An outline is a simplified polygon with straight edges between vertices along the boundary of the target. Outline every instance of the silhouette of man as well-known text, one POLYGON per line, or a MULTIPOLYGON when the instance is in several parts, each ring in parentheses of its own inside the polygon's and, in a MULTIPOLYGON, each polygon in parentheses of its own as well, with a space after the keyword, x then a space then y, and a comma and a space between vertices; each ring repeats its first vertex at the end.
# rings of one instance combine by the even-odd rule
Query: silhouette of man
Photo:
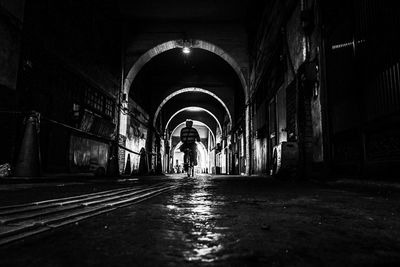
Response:
POLYGON ((193 125, 193 121, 191 120, 186 120, 186 127, 183 128, 180 133, 180 139, 183 144, 182 144, 180 148, 181 152, 184 152, 188 147, 192 152, 194 165, 196 166, 197 164, 197 148, 196 141, 200 143, 200 138, 198 133, 196 129, 192 127, 193 125))

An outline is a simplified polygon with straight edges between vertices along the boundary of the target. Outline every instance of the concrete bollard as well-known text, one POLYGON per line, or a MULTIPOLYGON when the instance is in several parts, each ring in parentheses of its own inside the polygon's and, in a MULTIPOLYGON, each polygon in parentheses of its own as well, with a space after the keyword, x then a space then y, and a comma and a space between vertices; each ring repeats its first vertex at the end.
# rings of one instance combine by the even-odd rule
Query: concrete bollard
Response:
POLYGON ((161 154, 159 153, 157 153, 156 160, 156 171, 155 169, 156 174, 162 174, 162 167, 161 158, 161 154))
POLYGON ((129 175, 130 175, 132 171, 131 169, 131 165, 130 154, 128 154, 126 165, 126 166, 124 174, 129 175))
POLYGON ((142 148, 140 152, 139 172, 140 175, 144 175, 148 174, 148 167, 147 154, 144 148, 142 148))
POLYGON ((24 133, 16 164, 15 167, 15 171, 14 175, 17 177, 36 177, 40 176, 40 155, 39 140, 38 135, 40 127, 40 114, 34 111, 33 111, 28 114, 24 120, 24 133))
POLYGON ((112 177, 118 177, 119 175, 118 157, 117 152, 118 154, 118 146, 114 144, 112 144, 110 150, 110 155, 107 168, 107 176, 112 177))

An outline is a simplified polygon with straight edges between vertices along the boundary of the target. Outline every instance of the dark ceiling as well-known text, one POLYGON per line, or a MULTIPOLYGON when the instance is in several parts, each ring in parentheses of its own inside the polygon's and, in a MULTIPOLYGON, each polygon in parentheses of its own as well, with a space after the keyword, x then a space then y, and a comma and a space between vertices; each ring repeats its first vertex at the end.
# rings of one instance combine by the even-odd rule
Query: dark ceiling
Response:
POLYGON ((199 1, 187 0, 173 0, 167 1, 163 0, 143 1, 139 1, 119 0, 120 13, 127 18, 133 18, 137 20, 159 20, 163 21, 167 20, 204 21, 240 20, 245 18, 250 1, 242 0, 203 0, 199 1))
MULTIPOLYGON (((175 0, 151 0, 145 1, 117 0, 119 11, 123 19, 129 22, 126 26, 131 34, 126 37, 136 47, 128 47, 128 55, 137 58, 129 62, 127 67, 150 48, 162 42, 153 40, 151 38, 162 38, 176 39, 185 38, 186 34, 191 38, 196 39, 199 32, 208 32, 213 33, 213 25, 225 25, 225 28, 218 26, 220 30, 233 31, 231 37, 225 36, 224 42, 230 42, 231 38, 245 38, 243 47, 254 38, 264 6, 270 1, 268 0, 175 0), (243 28, 247 35, 241 35, 243 28), (239 35, 235 37, 235 31, 239 35)), ((210 52, 196 48, 187 56, 183 55, 181 49, 172 49, 155 57, 145 64, 133 81, 129 91, 130 97, 147 111, 149 115, 153 116, 160 103, 169 95, 175 91, 189 87, 197 87, 210 91, 219 97, 229 109, 234 123, 243 111, 244 107, 244 89, 236 73, 230 65, 220 57, 210 52)), ((197 106, 207 108, 216 115, 222 124, 226 111, 218 101, 207 96, 191 93, 172 98, 163 108, 161 115, 161 124, 165 123, 173 113, 185 106, 197 106)), ((208 35, 204 35, 204 40, 208 39, 208 35)), ((166 126, 158 124, 161 129, 166 126)))
MULTIPOLYGON (((254 38, 263 8, 270 1, 266 0, 203 0, 199 1, 189 0, 153 0, 143 1, 119 0, 115 2, 119 9, 120 19, 126 21, 125 27, 129 30, 126 37, 135 47, 128 47, 128 54, 133 57, 139 57, 154 45, 151 38, 155 38, 155 33, 161 41, 164 35, 178 39, 183 38, 187 34, 192 38, 197 38, 198 30, 192 31, 192 27, 199 29, 205 28, 199 32, 213 31, 213 25, 224 25, 233 32, 232 38, 236 39, 235 31, 246 39, 244 43, 249 42, 254 38), (245 29, 246 35, 241 35, 241 29, 245 29), (148 47, 144 44, 153 44, 148 47)), ((180 49, 172 49, 158 55, 145 64, 133 81, 130 90, 130 97, 141 106, 152 116, 161 102, 169 95, 179 89, 190 87, 196 87, 208 90, 217 95, 228 107, 234 120, 243 112, 244 104, 244 90, 236 73, 230 65, 220 57, 208 51, 194 48, 189 55, 184 55, 180 49)), ((183 106, 188 105, 208 108, 215 104, 213 112, 222 123, 225 111, 218 101, 205 99, 197 94, 187 97, 191 94, 184 94, 178 97, 174 97, 164 108, 162 122, 165 123, 170 115, 183 106)), ((101 0, 110 4, 112 0, 101 0)), ((135 63, 135 59, 127 65, 135 63)), ((207 35, 202 37, 207 41, 207 35)), ((224 38, 230 40, 229 36, 224 38)))
MULTIPOLYGON (((207 33, 213 33, 212 25, 227 24, 225 30, 235 24, 243 24, 250 31, 255 31, 255 22, 260 15, 261 6, 265 6, 268 0, 207 0, 197 1, 169 0, 149 0, 145 1, 123 0, 68 0, 64 1, 34 0, 26 1, 26 12, 24 29, 32 35, 28 37, 37 40, 38 46, 45 50, 54 51, 69 63, 79 65, 84 74, 103 82, 105 91, 117 91, 121 74, 121 49, 136 52, 138 57, 150 48, 145 45, 153 42, 155 31, 163 38, 172 38, 165 29, 158 33, 159 27, 153 27, 152 24, 164 25, 171 21, 173 25, 186 25, 179 28, 178 39, 182 38, 181 31, 185 26, 189 29, 195 24, 206 32, 203 38, 207 39, 207 33), (133 41, 131 47, 125 47, 123 36, 133 41), (151 30, 148 35, 149 40, 140 35, 141 30, 151 30), (100 68, 109 72, 99 72, 100 68), (131 24, 138 27, 130 28, 131 24)), ((163 99, 174 91, 187 87, 199 87, 210 91, 220 97, 232 112, 233 119, 242 112, 244 104, 244 92, 237 75, 230 65, 217 55, 201 49, 192 49, 191 55, 183 56, 181 49, 172 49, 153 58, 141 69, 132 84, 130 92, 131 98, 141 106, 152 116, 163 99)), ((185 100, 183 96, 172 99, 169 105, 177 107, 186 102, 191 105, 204 106, 216 100, 205 100, 197 95, 185 100)), ((214 111, 219 118, 223 117, 224 111, 217 102, 219 111, 214 111)), ((231 29, 234 35, 236 29, 231 29)), ((135 63, 135 57, 130 64, 135 63)))

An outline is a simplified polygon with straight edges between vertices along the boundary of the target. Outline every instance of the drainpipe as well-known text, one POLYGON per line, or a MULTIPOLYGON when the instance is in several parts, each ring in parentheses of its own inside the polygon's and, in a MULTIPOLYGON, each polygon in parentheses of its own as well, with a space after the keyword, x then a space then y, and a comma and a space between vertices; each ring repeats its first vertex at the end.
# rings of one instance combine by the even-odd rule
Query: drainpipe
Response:
POLYGON ((122 105, 121 100, 121 94, 124 90, 124 84, 125 62, 125 45, 124 26, 122 23, 121 28, 121 40, 120 63, 120 67, 121 71, 120 80, 120 88, 118 89, 117 100, 117 106, 116 111, 118 112, 117 117, 116 133, 114 143, 114 147, 110 161, 111 161, 111 168, 112 168, 109 172, 109 176, 120 176, 119 159, 119 153, 120 149, 119 146, 119 142, 121 129, 121 117, 123 110, 121 106, 122 105))
POLYGON ((312 10, 308 9, 307 3, 307 0, 301 0, 300 4, 301 6, 301 19, 302 27, 304 31, 304 44, 303 42, 304 47, 303 49, 304 61, 306 61, 310 60, 310 52, 311 48, 310 35, 313 27, 311 24, 310 20, 311 20, 313 16, 311 11, 312 10))
MULTIPOLYGON (((300 112, 300 107, 305 105, 300 101, 304 101, 304 88, 302 88, 302 98, 300 98, 300 90, 302 86, 302 82, 298 72, 296 76, 296 124, 297 136, 299 151, 299 178, 304 179, 308 173, 307 163, 306 156, 304 134, 304 129, 300 129, 300 120, 299 116, 300 112)), ((301 26, 303 30, 303 60, 304 58, 303 67, 310 59, 310 34, 309 29, 307 23, 308 16, 310 15, 307 6, 307 0, 300 0, 301 16, 301 26)))
POLYGON ((322 10, 322 5, 323 1, 319 0, 316 0, 317 20, 317 25, 320 37, 319 44, 319 55, 320 71, 319 75, 320 85, 320 92, 319 90, 321 105, 322 126, 323 140, 323 159, 328 172, 331 165, 332 160, 331 141, 331 130, 329 110, 327 80, 326 48, 327 42, 326 38, 324 34, 324 24, 322 10))
POLYGON ((250 131, 251 127, 250 128, 251 119, 251 115, 250 111, 251 107, 251 103, 252 102, 248 101, 245 108, 245 142, 246 140, 245 149, 245 156, 246 162, 245 173, 246 175, 250 175, 251 173, 251 147, 250 149, 251 143, 251 135, 250 131))

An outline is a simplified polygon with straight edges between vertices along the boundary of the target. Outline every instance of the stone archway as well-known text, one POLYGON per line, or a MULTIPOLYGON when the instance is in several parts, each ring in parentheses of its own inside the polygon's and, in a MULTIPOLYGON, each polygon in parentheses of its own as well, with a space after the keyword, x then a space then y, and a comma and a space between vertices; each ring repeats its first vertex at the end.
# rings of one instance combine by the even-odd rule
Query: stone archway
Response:
MULTIPOLYGON (((184 40, 172 40, 158 45, 152 48, 142 55, 134 64, 130 69, 124 81, 124 93, 128 96, 133 81, 139 72, 143 67, 147 63, 154 57, 162 53, 175 48, 182 48, 183 46, 184 40)), ((248 97, 248 89, 247 80, 242 70, 236 61, 227 53, 221 48, 211 43, 201 40, 191 40, 191 48, 197 48, 206 50, 213 53, 218 56, 225 60, 234 70, 238 76, 241 83, 244 91, 245 99, 249 98, 248 97)))
POLYGON ((219 121, 215 115, 213 113, 206 109, 199 107, 188 107, 181 109, 174 113, 168 121, 165 126, 165 135, 166 135, 169 123, 170 123, 175 116, 182 112, 192 109, 196 109, 200 111, 203 111, 207 113, 214 118, 217 123, 219 129, 222 133, 222 127, 219 121))
POLYGON ((180 94, 188 92, 193 92, 207 94, 219 101, 226 111, 228 115, 230 123, 232 124, 233 123, 231 115, 229 110, 225 103, 216 95, 213 93, 207 90, 200 88, 194 87, 190 87, 188 88, 184 88, 174 92, 166 97, 161 103, 158 107, 155 113, 153 120, 153 127, 155 127, 158 116, 163 106, 170 100, 174 97, 180 94))
MULTIPOLYGON (((212 151, 207 149, 210 145, 212 148, 215 144, 215 136, 208 124, 200 121, 194 120, 193 123, 193 127, 204 127, 208 130, 209 134, 207 135, 209 139, 207 147, 202 142, 196 142, 199 148, 200 157, 203 158, 203 164, 199 164, 201 168, 201 166, 206 167, 207 171, 212 169, 212 167, 215 167, 215 162, 210 162, 210 157, 213 158, 212 151)), ((182 142, 174 143, 173 140, 173 136, 176 136, 177 132, 179 135, 178 129, 185 126, 185 120, 177 125, 171 132, 169 139, 170 146, 171 148, 170 153, 172 160, 171 162, 175 168, 176 164, 177 155, 181 159, 180 162, 183 162, 183 154, 179 150, 179 148, 182 144, 182 142)))
MULTIPOLYGON (((215 143, 216 138, 215 140, 215 135, 209 126, 205 123, 200 121, 194 120, 193 121, 194 125, 196 123, 200 123, 200 126, 202 126, 206 127, 209 131, 215 143)), ((179 124, 171 131, 172 133, 176 131, 176 129, 185 124, 185 122, 183 122, 179 124)))
MULTIPOLYGON (((127 98, 128 97, 131 86, 135 78, 139 72, 151 59, 160 54, 169 50, 177 48, 182 48, 185 40, 179 39, 165 42, 152 48, 146 52, 133 64, 123 82, 123 92, 127 98)), ((196 48, 208 51, 220 57, 232 67, 241 83, 244 94, 244 102, 247 103, 249 95, 249 90, 247 76, 245 76, 242 69, 235 59, 221 48, 211 43, 201 40, 191 40, 191 48, 196 48)), ((124 136, 127 128, 127 115, 121 112, 119 116, 119 133, 124 136)), ((249 140, 247 137, 246 148, 246 156, 249 162, 249 140)), ((246 104, 246 121, 249 122, 249 109, 246 104)), ((122 101, 121 105, 123 110, 127 108, 127 101, 122 101)), ((215 118, 218 123, 220 132, 222 132, 221 123, 215 118)), ((249 125, 246 124, 246 133, 248 136, 249 125)))

